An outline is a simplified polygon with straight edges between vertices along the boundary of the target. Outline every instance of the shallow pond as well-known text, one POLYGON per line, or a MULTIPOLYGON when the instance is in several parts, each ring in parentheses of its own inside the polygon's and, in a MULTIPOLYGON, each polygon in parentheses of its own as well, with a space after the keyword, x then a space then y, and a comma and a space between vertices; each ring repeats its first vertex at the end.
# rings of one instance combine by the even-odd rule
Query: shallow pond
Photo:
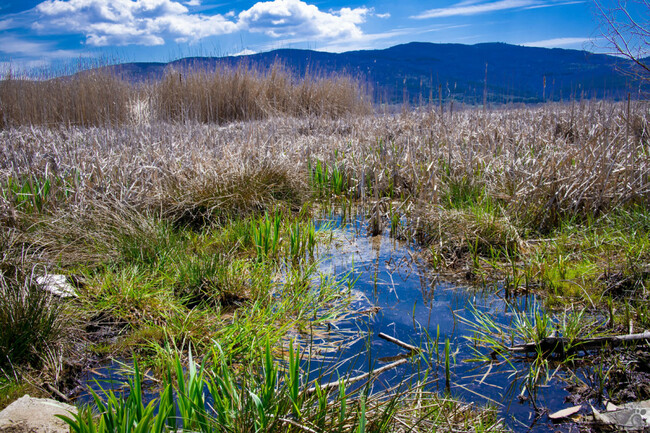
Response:
MULTIPOLYGON (((498 287, 478 289, 445 282, 439 279, 420 258, 415 245, 390 238, 388 229, 381 235, 370 237, 367 233, 367 222, 362 215, 346 221, 340 215, 332 214, 316 221, 316 226, 331 238, 321 243, 318 250, 320 271, 324 275, 331 275, 356 281, 352 290, 353 298, 351 308, 362 313, 332 324, 331 334, 320 332, 317 337, 311 336, 309 344, 316 350, 325 347, 331 350, 319 353, 318 361, 312 360, 309 366, 312 379, 322 375, 321 382, 333 381, 344 375, 356 376, 386 365, 409 351, 377 336, 381 332, 409 344, 430 348, 429 353, 411 358, 407 362, 380 374, 373 383, 374 389, 389 388, 409 380, 420 379, 427 373, 433 390, 445 392, 444 346, 446 338, 450 341, 451 364, 450 391, 452 397, 481 405, 489 404, 498 408, 499 414, 514 431, 572 430, 572 424, 553 425, 544 412, 535 412, 535 406, 545 409, 550 413, 570 405, 564 402, 568 395, 559 371, 553 380, 538 388, 534 406, 531 400, 519 398, 525 383, 522 378, 529 368, 522 359, 511 364, 503 362, 492 365, 472 360, 476 355, 472 341, 473 329, 467 322, 473 319, 473 309, 489 313, 497 323, 510 325, 514 309, 525 311, 537 301, 532 294, 504 300, 503 290, 498 287), (435 340, 439 342, 439 354, 435 353, 435 340)), ((126 378, 120 372, 121 362, 112 361, 99 368, 88 372, 85 377, 86 384, 98 391, 96 380, 106 389, 122 387, 126 378)), ((88 393, 78 399, 89 403, 88 393)))
MULTIPOLYGON (((345 331, 356 331, 358 338, 351 336, 353 343, 343 347, 330 363, 337 366, 338 374, 349 372, 354 376, 385 365, 408 351, 377 336, 381 332, 417 347, 428 342, 431 349, 436 346, 432 343, 437 339, 439 343, 439 357, 434 353, 429 354, 430 364, 416 356, 411 361, 379 375, 374 387, 393 386, 406 378, 422 377, 428 365, 432 365, 435 371, 429 370, 429 378, 434 380, 432 386, 441 392, 445 390, 444 341, 449 338, 452 357, 450 386, 452 395, 465 401, 495 405, 510 428, 516 431, 546 431, 563 427, 551 424, 546 415, 536 417, 533 403, 518 398, 524 386, 522 377, 529 367, 522 361, 511 366, 506 363, 491 366, 472 360, 476 355, 473 344, 467 337, 473 336, 473 328, 460 318, 472 321, 474 308, 490 314, 496 322, 510 325, 513 309, 526 311, 537 301, 532 294, 504 300, 504 291, 498 287, 477 289, 444 282, 435 275, 418 256, 414 245, 391 238, 386 230, 382 235, 371 237, 367 235, 367 222, 362 216, 345 222, 338 216, 329 216, 318 223, 333 229, 332 242, 321 248, 322 257, 321 272, 342 276, 350 272, 349 278, 356 281, 352 309, 359 311, 377 311, 363 318, 337 323, 337 327, 345 331)), ((565 399, 568 394, 558 372, 556 378, 537 390, 536 405, 551 412, 567 407, 565 399)), ((318 365, 315 370, 328 370, 324 365, 318 365)))

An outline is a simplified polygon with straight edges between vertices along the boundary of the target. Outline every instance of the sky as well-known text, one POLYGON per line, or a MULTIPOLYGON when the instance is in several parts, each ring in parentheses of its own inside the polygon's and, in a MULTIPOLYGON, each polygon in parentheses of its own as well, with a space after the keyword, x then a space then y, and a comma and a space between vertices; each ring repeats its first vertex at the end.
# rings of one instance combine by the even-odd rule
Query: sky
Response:
POLYGON ((98 61, 103 63, 153 61, 166 62, 186 56, 216 56, 250 54, 280 48, 298 48, 337 52, 364 49, 379 49, 414 41, 425 42, 474 44, 484 42, 504 42, 512 44, 602 51, 599 27, 593 0, 347 0, 275 0, 267 1, 241 0, 0 0, 0 67, 12 66, 12 70, 65 67, 98 61))

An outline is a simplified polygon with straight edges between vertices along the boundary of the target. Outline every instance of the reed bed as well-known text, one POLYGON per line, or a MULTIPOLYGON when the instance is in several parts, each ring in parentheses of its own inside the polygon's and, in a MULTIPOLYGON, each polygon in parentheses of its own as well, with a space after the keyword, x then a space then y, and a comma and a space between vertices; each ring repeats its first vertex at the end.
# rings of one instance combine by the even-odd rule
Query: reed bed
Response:
POLYGON ((171 121, 195 121, 207 123, 222 123, 231 121, 263 119, 275 115, 298 116, 323 116, 335 118, 348 113, 359 113, 368 112, 370 107, 364 102, 359 84, 349 77, 341 76, 327 78, 308 75, 297 81, 287 69, 277 62, 267 72, 261 72, 242 66, 235 68, 224 68, 211 71, 200 70, 178 71, 169 71, 161 81, 153 86, 153 103, 160 119, 171 121))
POLYGON ((267 70, 251 65, 241 65, 237 67, 219 66, 214 69, 169 69, 160 80, 153 79, 146 82, 136 82, 110 68, 97 68, 65 77, 32 79, 8 77, 0 81, 0 128, 15 127, 20 125, 75 126, 102 126, 121 125, 127 122, 148 122, 155 121, 223 123, 234 121, 263 119, 276 115, 291 116, 317 115, 335 118, 350 113, 369 113, 370 105, 358 81, 344 74, 330 77, 307 73, 301 77, 297 77, 280 63, 275 63, 267 70))
POLYGON ((443 115, 429 107, 396 114, 353 115, 334 119, 327 116, 279 117, 221 125, 191 122, 131 122, 118 127, 21 127, 4 129, 0 134, 2 194, 0 219, 5 227, 17 230, 54 259, 66 251, 78 254, 69 241, 84 239, 84 233, 75 234, 75 228, 85 227, 83 221, 102 220, 94 214, 117 203, 125 204, 137 213, 148 213, 180 226, 205 227, 226 222, 230 217, 265 212, 280 202, 296 211, 312 199, 329 200, 335 197, 366 203, 376 219, 391 220, 402 214, 405 222, 402 235, 415 238, 433 250, 434 261, 453 266, 470 256, 478 263, 483 258, 521 259, 518 253, 535 249, 538 239, 552 238, 567 224, 582 226, 621 209, 647 208, 650 190, 649 107, 644 103, 578 102, 489 111, 470 109, 443 115), (67 227, 72 231, 64 237, 60 232, 67 227), (39 229, 25 230, 37 221, 39 229))
POLYGON ((84 126, 120 124, 127 120, 129 102, 132 90, 127 82, 114 75, 97 71, 71 77, 42 80, 35 80, 8 77, 0 82, 0 128, 21 125, 77 125, 84 126))
POLYGON ((280 118, 249 122, 235 122, 226 126, 157 122, 149 125, 131 124, 118 128, 6 128, 0 136, 4 221, 13 220, 16 213, 34 204, 20 199, 39 196, 34 191, 19 193, 17 188, 50 181, 49 189, 38 209, 53 212, 62 207, 84 208, 99 199, 123 201, 140 209, 156 209, 176 215, 215 215, 221 211, 266 208, 274 199, 288 198, 297 206, 311 193, 308 172, 317 162, 340 171, 345 178, 346 196, 367 200, 386 197, 409 199, 412 208, 429 209, 426 215, 434 215, 437 208, 458 209, 479 203, 503 209, 503 221, 528 232, 547 233, 567 218, 590 219, 614 208, 634 203, 647 204, 649 191, 648 106, 641 103, 634 104, 629 113, 624 105, 601 102, 493 111, 466 110, 443 119, 433 110, 420 110, 398 115, 351 116, 343 120, 324 117, 280 118))

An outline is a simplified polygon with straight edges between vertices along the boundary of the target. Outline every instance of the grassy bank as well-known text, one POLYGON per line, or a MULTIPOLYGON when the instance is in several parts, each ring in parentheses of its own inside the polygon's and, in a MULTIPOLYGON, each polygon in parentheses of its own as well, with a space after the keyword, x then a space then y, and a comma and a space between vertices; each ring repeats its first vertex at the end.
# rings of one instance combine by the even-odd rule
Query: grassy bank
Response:
MULTIPOLYGON (((395 235, 418 241, 435 273, 478 285, 502 283, 512 292, 529 290, 547 295, 550 307, 611 311, 611 332, 648 328, 647 310, 650 254, 648 106, 640 103, 630 106, 600 102, 485 111, 469 110, 443 116, 428 108, 393 115, 371 115, 279 117, 220 125, 217 113, 184 117, 209 123, 129 120, 99 127, 61 126, 53 127, 5 127, 0 133, 0 198, 2 302, 30 304, 21 320, 57 331, 53 334, 24 335, 30 349, 7 360, 2 369, 29 377, 37 372, 43 381, 65 391, 62 369, 84 368, 69 362, 80 354, 135 353, 146 366, 163 373, 173 352, 187 354, 190 346, 211 369, 222 368, 213 358, 222 352, 231 374, 259 372, 267 341, 274 355, 286 357, 289 337, 299 330, 323 328, 350 313, 348 282, 318 277, 313 257, 314 247, 328 237, 312 227, 315 203, 362 204, 377 233, 392 222, 395 235), (67 309, 54 299, 33 297, 34 277, 47 272, 68 275, 79 295, 67 309)), ((344 399, 324 411, 323 426, 359 429, 367 418, 383 429, 400 430, 405 414, 457 404, 427 394, 435 403, 418 402, 418 385, 372 410, 359 396, 351 396, 352 418, 337 421, 344 399)), ((14 322, 0 317, 0 343, 13 351, 14 322)), ((468 410, 463 420, 477 430, 489 416, 468 410)), ((279 413, 289 412, 298 397, 287 388, 279 413)), ((296 410, 316 410, 317 400, 304 400, 296 410)), ((319 427, 315 412, 303 420, 319 427)), ((267 379, 257 377, 252 388, 262 387, 267 379)), ((253 412, 256 399, 244 403, 253 412)), ((180 376, 168 384, 180 386, 180 376)))

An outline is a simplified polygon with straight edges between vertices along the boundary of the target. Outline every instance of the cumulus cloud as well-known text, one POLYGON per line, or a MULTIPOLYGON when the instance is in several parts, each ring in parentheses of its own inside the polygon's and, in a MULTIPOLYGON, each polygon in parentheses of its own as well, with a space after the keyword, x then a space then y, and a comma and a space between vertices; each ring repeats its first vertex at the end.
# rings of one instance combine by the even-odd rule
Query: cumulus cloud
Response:
POLYGON ((233 33, 240 31, 260 32, 275 38, 284 37, 323 38, 360 37, 363 33, 359 26, 373 10, 366 8, 343 8, 326 12, 301 0, 277 0, 258 2, 248 9, 235 14, 211 14, 192 13, 188 7, 200 5, 200 0, 45 0, 34 9, 40 17, 32 26, 42 33, 79 33, 85 35, 87 44, 95 46, 124 45, 134 44, 145 45, 162 45, 169 39, 179 42, 192 42, 207 37, 233 33))
POLYGON ((180 42, 196 40, 209 36, 231 33, 237 30, 237 25, 220 15, 190 14, 188 8, 180 2, 168 0, 48 0, 36 6, 36 10, 43 19, 36 22, 33 27, 42 32, 77 32, 85 35, 87 44, 97 46, 138 44, 143 45, 163 45, 168 38, 180 42))
POLYGON ((262 32, 272 37, 287 37, 294 36, 332 38, 341 37, 358 37, 363 33, 357 25, 365 21, 365 16, 371 11, 366 8, 343 8, 338 11, 323 12, 313 5, 308 4, 300 0, 275 0, 271 1, 258 2, 249 9, 238 14, 240 28, 255 32, 262 32))

